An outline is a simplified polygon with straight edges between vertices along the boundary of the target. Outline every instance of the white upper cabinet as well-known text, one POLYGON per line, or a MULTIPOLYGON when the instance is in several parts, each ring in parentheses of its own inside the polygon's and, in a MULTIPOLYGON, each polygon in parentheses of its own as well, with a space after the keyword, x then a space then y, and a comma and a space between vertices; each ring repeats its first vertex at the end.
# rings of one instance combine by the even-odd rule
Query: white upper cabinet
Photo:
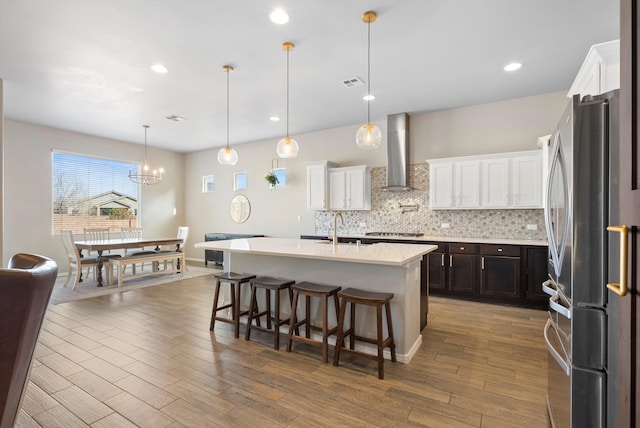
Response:
POLYGON ((453 207, 453 163, 444 162, 442 163, 434 163, 430 165, 430 208, 435 209, 449 208, 453 207))
POLYGON ((482 161, 482 181, 483 185, 482 202, 482 206, 488 208, 502 208, 508 206, 509 202, 509 158, 497 158, 482 161))
POLYGON ((325 210, 329 208, 328 197, 328 169, 335 166, 334 163, 326 161, 319 161, 317 162, 307 162, 307 208, 315 210, 325 210))
POLYGON ((476 161, 469 161, 467 162, 435 162, 430 165, 430 208, 435 209, 468 208, 478 208, 480 204, 480 195, 479 191, 480 173, 479 163, 476 161))
POLYGON ((542 150, 509 153, 430 160, 430 209, 474 209, 541 208, 543 183, 542 174, 542 150))
POLYGON ((371 175, 370 168, 366 166, 355 166, 353 167, 333 168, 329 169, 329 208, 333 210, 371 210, 371 175))
POLYGON ((465 161, 454 163, 454 186, 455 190, 454 199, 454 205, 458 208, 478 208, 480 205, 480 163, 477 161, 465 161))
POLYGON ((535 151, 532 155, 515 157, 511 160, 512 168, 512 181, 511 179, 513 197, 511 202, 513 207, 520 208, 539 208, 543 206, 542 195, 542 159, 541 152, 535 151))
POLYGON ((583 63, 567 95, 571 97, 576 94, 585 95, 596 95, 620 88, 620 44, 618 39, 613 41, 599 44, 591 46, 583 63))

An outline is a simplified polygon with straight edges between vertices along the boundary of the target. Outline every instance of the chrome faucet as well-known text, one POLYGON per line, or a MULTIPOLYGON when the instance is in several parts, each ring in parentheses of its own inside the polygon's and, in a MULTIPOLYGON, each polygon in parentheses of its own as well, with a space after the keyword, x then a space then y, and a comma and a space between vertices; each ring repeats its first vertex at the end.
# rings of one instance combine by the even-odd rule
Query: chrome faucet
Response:
POLYGON ((336 211, 334 215, 333 224, 333 246, 337 245, 338 241, 337 232, 337 219, 339 216, 343 227, 345 225, 342 213, 340 211, 336 211))

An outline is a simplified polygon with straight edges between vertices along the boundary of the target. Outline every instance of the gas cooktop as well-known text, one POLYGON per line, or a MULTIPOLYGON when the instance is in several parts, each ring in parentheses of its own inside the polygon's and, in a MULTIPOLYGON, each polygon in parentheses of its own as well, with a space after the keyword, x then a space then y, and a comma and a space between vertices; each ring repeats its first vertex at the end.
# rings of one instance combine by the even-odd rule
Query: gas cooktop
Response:
POLYGON ((420 237, 424 235, 423 233, 417 232, 368 232, 364 234, 367 236, 395 237, 420 237))

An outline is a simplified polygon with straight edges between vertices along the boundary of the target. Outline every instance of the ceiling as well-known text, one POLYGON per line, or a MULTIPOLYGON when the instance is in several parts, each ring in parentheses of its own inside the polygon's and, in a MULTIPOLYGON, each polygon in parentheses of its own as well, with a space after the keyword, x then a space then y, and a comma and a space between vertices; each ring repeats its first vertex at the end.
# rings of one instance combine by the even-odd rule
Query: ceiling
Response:
POLYGON ((222 68, 226 63, 236 68, 230 77, 230 145, 273 138, 274 143, 286 133, 286 53, 280 45, 287 40, 296 44, 290 55, 290 135, 366 122, 366 85, 345 88, 341 82, 354 76, 367 81, 367 25, 362 22, 362 14, 369 9, 378 12, 378 20, 371 25, 371 87, 376 99, 371 102, 371 121, 383 121, 387 115, 405 111, 411 114, 440 110, 568 89, 591 45, 619 38, 619 0, 366 0, 245 0, 239 1, 111 0, 107 1, 49 0, 0 0, 0 79, 4 79, 4 111, 7 118, 141 144, 144 139, 143 124, 150 124, 147 144, 183 153, 226 145, 226 75, 222 68), (290 14, 290 23, 278 26, 269 20, 268 14, 279 6, 290 14), (513 60, 524 64, 519 71, 508 73, 502 67, 513 60), (149 69, 153 63, 163 63, 170 71, 160 75, 149 69), (188 118, 178 123, 164 118, 173 114, 188 118), (273 115, 283 118, 278 123, 268 120, 273 115))

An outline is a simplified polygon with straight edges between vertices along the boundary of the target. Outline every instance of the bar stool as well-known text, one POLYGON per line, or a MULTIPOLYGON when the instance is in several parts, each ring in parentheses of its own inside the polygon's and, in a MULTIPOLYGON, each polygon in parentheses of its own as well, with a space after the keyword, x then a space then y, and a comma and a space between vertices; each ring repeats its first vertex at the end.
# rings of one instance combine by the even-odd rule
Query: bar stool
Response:
POLYGON ((372 292, 354 288, 348 288, 339 292, 338 295, 341 299, 340 314, 338 321, 337 339, 335 349, 333 365, 338 367, 340 352, 346 352, 376 360, 378 365, 378 379, 384 379, 384 362, 383 351, 386 346, 390 348, 392 361, 396 362, 395 344, 394 340, 390 307, 390 301, 394 297, 393 293, 372 292), (356 335, 354 328, 355 324, 356 304, 376 307, 377 338, 374 339, 356 335), (361 341, 377 345, 377 356, 355 350, 355 340, 361 341), (385 307, 388 335, 386 339, 383 339, 382 325, 382 307, 385 307), (350 307, 350 324, 349 329, 345 331, 345 324, 344 322, 347 303, 350 307), (348 335, 350 338, 349 348, 343 348, 342 342, 348 335))
POLYGON ((337 332, 337 326, 330 329, 328 327, 328 300, 333 295, 336 317, 338 319, 339 307, 339 301, 337 293, 341 290, 341 286, 336 286, 322 285, 309 282, 301 282, 292 286, 293 294, 292 313, 290 320, 287 346, 286 351, 291 353, 292 344, 293 340, 317 345, 321 344, 323 362, 328 363, 328 337, 337 332), (320 327, 312 325, 310 315, 310 303, 311 297, 317 297, 321 299, 322 324, 320 327), (298 321, 296 308, 300 294, 305 297, 305 318, 298 321), (310 333, 312 329, 322 331, 322 341, 319 342, 310 338, 310 333), (294 329, 298 329, 301 325, 305 325, 305 335, 304 337, 299 334, 294 334, 294 329))
POLYGON ((240 312, 241 296, 241 288, 243 283, 249 285, 249 281, 257 276, 256 275, 246 274, 240 274, 232 272, 222 272, 214 275, 216 279, 216 283, 214 297, 210 326, 210 330, 213 331, 216 320, 234 325, 234 334, 235 338, 239 338, 240 316, 248 314, 248 311, 240 312), (218 306, 221 283, 229 283, 230 289, 231 303, 222 306, 218 306), (232 313, 232 318, 221 317, 217 315, 217 312, 231 307, 232 313))
POLYGON ((247 326, 245 336, 245 340, 249 340, 252 328, 273 333, 274 339, 274 349, 279 350, 279 326, 290 323, 290 318, 282 320, 280 317, 280 291, 287 291, 289 296, 289 302, 291 303, 293 297, 291 287, 295 282, 291 280, 264 276, 259 276, 250 280, 251 288, 251 297, 248 315, 247 326), (257 289, 265 289, 265 295, 266 307, 263 311, 259 311, 257 300, 257 289), (271 313, 271 292, 274 291, 275 305, 272 317, 271 313), (260 317, 266 316, 267 327, 260 326, 260 317), (256 320, 256 325, 252 325, 252 320, 256 320))

